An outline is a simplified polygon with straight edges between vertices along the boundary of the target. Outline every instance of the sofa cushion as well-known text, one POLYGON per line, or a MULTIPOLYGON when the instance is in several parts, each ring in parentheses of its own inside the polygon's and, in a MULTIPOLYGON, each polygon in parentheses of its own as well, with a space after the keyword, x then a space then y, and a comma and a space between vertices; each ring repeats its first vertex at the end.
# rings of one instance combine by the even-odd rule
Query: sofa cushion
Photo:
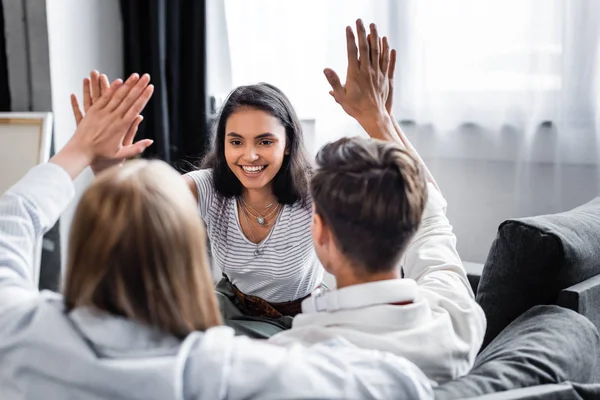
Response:
POLYGON ((487 330, 482 349, 486 346, 512 321, 532 306, 544 304, 554 304, 561 290, 581 282, 600 273, 600 197, 584 205, 564 213, 508 220, 500 225, 497 236, 492 245, 482 273, 477 292, 477 300, 487 316, 487 330))
MULTIPOLYGON (((600 351, 600 336, 595 326, 586 318, 573 311, 554 305, 534 307, 515 320, 482 352, 477 357, 473 368, 468 375, 442 384, 434 389, 436 400, 448 400, 474 398, 489 394, 542 385, 558 384, 564 382, 575 382, 586 384, 594 382, 594 372, 600 351)), ((589 385, 582 388, 592 392, 598 389, 598 385, 589 385)))

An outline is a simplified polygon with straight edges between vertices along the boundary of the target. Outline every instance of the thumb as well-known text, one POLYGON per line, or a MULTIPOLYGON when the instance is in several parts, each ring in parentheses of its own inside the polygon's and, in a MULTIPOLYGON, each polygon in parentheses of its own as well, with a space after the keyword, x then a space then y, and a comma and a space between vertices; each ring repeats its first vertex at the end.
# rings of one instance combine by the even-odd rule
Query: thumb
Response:
POLYGON ((80 125, 79 124, 83 118, 77 98, 74 94, 71 94, 71 105, 72 109, 75 119, 76 125, 80 125))
POLYGON ((340 93, 343 91, 343 87, 340 81, 339 77, 336 72, 329 68, 327 68, 323 71, 325 76, 332 88, 334 93, 340 93))
POLYGON ((340 103, 340 102, 338 98, 337 96, 336 98, 336 91, 335 93, 332 89, 330 92, 329 90, 329 94, 339 105, 340 103))
POLYGON ((132 144, 133 142, 138 129, 139 125, 143 120, 143 116, 139 115, 134 119, 134 120, 132 124, 127 132, 123 141, 124 146, 128 146, 132 144))
POLYGON ((126 159, 134 157, 144 152, 146 148, 153 144, 153 140, 147 139, 143 139, 131 145, 122 147, 121 149, 115 157, 121 159, 126 159))

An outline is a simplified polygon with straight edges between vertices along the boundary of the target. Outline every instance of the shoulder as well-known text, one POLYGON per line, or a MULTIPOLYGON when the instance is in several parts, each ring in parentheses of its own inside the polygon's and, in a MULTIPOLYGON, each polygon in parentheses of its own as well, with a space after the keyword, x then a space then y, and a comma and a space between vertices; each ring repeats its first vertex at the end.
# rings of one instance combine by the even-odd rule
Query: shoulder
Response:
POLYGON ((184 180, 196 198, 197 199, 210 193, 214 191, 213 174, 212 169, 199 169, 201 170, 192 171, 182 176, 184 180))
POLYGON ((290 215, 295 221, 299 218, 303 219, 308 218, 312 216, 312 206, 313 204, 312 199, 308 198, 301 199, 291 204, 287 205, 289 208, 290 215))
POLYGON ((204 181, 212 182, 213 174, 213 170, 209 168, 210 169, 201 169, 189 172, 184 175, 185 176, 187 180, 191 180, 195 182, 206 182, 204 181))
POLYGON ((299 214, 306 215, 312 218, 313 206, 313 200, 311 196, 307 195, 306 197, 296 202, 295 205, 298 210, 299 214))

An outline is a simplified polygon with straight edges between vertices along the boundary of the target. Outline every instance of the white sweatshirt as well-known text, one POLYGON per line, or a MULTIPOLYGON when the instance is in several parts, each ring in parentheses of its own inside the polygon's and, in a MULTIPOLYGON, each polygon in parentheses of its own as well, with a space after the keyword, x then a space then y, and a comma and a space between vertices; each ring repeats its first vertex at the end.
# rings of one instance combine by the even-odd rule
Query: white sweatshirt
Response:
POLYGON ((401 259, 406 278, 355 285, 319 294, 303 301, 303 312, 295 318, 292 329, 273 336, 270 341, 284 345, 300 342, 306 344, 313 344, 336 337, 343 337, 359 347, 387 351, 405 357, 417 365, 424 372, 434 385, 463 376, 469 372, 482 343, 486 327, 485 313, 476 302, 456 247, 456 239, 445 213, 446 202, 442 195, 432 184, 428 184, 429 196, 420 228, 401 259), (410 303, 401 306, 396 303, 410 303))

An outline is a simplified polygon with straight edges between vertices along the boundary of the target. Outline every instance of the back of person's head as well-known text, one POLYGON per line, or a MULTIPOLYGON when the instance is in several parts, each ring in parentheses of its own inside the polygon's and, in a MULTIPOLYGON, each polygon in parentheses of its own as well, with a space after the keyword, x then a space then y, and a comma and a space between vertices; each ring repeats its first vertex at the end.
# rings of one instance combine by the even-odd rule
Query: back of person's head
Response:
POLYGON ((251 109, 260 110, 276 118, 285 129, 286 151, 282 165, 272 181, 273 193, 281 204, 291 204, 297 201, 307 199, 309 191, 309 181, 312 165, 305 148, 301 123, 291 103, 285 94, 275 86, 265 83, 237 87, 231 92, 222 107, 215 123, 215 133, 211 151, 207 154, 202 163, 201 168, 212 168, 214 185, 218 193, 225 197, 239 196, 242 192, 243 186, 227 164, 225 151, 226 127, 228 119, 236 112, 251 109))
POLYGON ((317 155, 317 167, 310 184, 316 215, 331 233, 336 246, 358 275, 364 275, 388 272, 397 267, 401 255, 419 226, 427 197, 427 186, 424 173, 420 165, 409 153, 393 143, 355 137, 342 139, 324 146, 317 155))
POLYGON ((144 323, 181 338, 196 330, 203 330, 221 323, 221 318, 218 310, 207 259, 205 231, 193 197, 183 180, 171 167, 160 161, 137 160, 126 163, 123 167, 110 169, 100 175, 82 196, 73 219, 70 237, 64 293, 66 308, 91 307, 144 323))

